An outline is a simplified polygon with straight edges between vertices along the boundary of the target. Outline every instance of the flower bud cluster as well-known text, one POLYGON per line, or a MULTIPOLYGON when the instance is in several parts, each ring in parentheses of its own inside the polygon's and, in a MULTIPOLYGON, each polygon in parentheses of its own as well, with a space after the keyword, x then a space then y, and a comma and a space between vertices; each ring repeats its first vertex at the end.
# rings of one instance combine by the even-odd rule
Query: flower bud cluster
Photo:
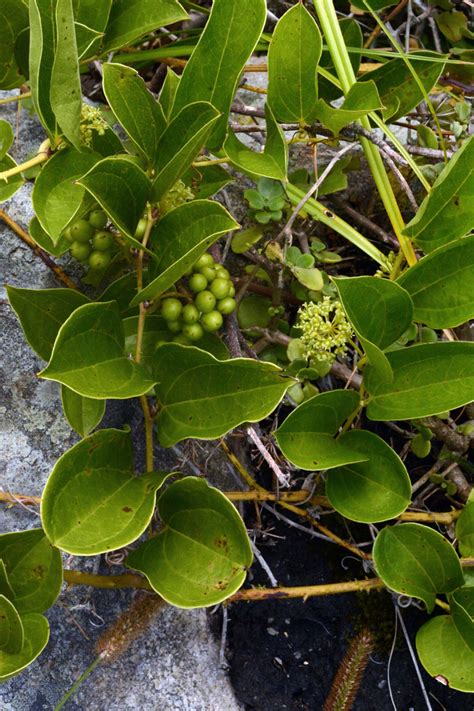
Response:
POLYGON ((101 110, 86 103, 82 104, 80 129, 81 139, 84 144, 89 147, 92 145, 93 131, 95 131, 100 135, 104 135, 108 125, 102 115, 101 110))
POLYGON ((343 356, 347 351, 347 345, 353 335, 352 327, 348 321, 340 301, 326 296, 319 303, 309 302, 302 305, 299 310, 296 325, 301 331, 299 338, 303 344, 305 351, 305 356, 310 360, 333 362, 338 355, 343 356))

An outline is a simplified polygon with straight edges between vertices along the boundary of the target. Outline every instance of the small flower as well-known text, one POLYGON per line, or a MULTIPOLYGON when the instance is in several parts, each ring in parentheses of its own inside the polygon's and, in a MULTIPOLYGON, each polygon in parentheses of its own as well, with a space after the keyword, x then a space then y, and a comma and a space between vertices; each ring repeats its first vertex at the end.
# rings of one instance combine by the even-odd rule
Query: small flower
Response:
POLYGON ((381 278, 386 278, 390 277, 396 258, 396 255, 394 251, 390 251, 386 258, 385 263, 380 265, 378 269, 375 273, 374 276, 381 278))
POLYGON ((296 325, 302 332, 299 338, 303 345, 306 358, 310 360, 333 362, 338 355, 343 356, 347 351, 347 344, 353 336, 352 328, 348 321, 340 301, 326 296, 319 303, 307 302, 299 309, 296 325))
POLYGON ((93 131, 97 132, 100 135, 104 135, 108 125, 99 109, 88 104, 82 104, 81 115, 80 131, 82 142, 89 147, 92 145, 93 131))
POLYGON ((159 211, 162 216, 176 207, 194 198, 194 194, 189 187, 186 186, 182 180, 178 180, 164 196, 159 202, 159 211))

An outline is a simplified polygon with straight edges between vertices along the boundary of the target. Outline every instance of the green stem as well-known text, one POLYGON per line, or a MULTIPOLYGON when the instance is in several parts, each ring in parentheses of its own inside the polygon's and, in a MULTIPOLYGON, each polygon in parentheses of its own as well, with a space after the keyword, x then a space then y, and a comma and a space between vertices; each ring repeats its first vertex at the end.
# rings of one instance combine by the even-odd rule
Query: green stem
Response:
POLYGON ((3 105, 27 99, 31 97, 31 92, 25 92, 25 93, 12 96, 0 99, 0 105, 3 105))
POLYGON ((102 656, 100 655, 94 659, 94 660, 80 676, 67 692, 62 698, 60 702, 55 707, 54 711, 60 711, 68 700, 69 700, 78 689, 83 682, 101 661, 102 656))
POLYGON ((0 180, 6 181, 10 178, 46 161, 50 156, 50 143, 49 139, 42 143, 36 156, 31 159, 8 170, 0 172, 0 180))

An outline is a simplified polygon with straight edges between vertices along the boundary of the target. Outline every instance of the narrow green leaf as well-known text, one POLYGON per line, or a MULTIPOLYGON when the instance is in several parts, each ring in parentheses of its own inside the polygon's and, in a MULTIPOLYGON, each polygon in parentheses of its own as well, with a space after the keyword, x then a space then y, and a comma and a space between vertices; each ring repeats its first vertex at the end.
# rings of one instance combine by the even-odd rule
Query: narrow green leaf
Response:
POLYGON ((131 303, 131 307, 145 300, 153 300, 172 286, 220 236, 240 226, 219 203, 205 200, 196 200, 184 204, 167 213, 156 225, 152 233, 150 247, 157 261, 152 267, 152 277, 157 274, 150 284, 134 297, 131 303))
POLYGON ((85 438, 69 450, 58 460, 49 477, 42 496, 41 517, 45 532, 51 542, 60 549, 75 555, 94 555, 126 546, 139 537, 147 527, 154 512, 156 492, 170 475, 158 472, 136 476, 133 472, 133 457, 130 432, 108 429, 99 431, 85 438))
POLYGON ((159 200, 176 182, 185 172, 204 145, 219 116, 217 110, 207 102, 197 102, 187 106, 176 116, 171 121, 161 137, 157 149, 157 159, 155 167, 156 176, 153 185, 153 196, 155 200, 159 200))
POLYGON ((2 0, 0 8, 0 26, 2 29, 2 41, 0 45, 0 89, 9 89, 22 84, 24 80, 15 59, 15 44, 18 36, 28 25, 28 12, 27 7, 24 3, 17 0, 2 0))
POLYGON ((34 661, 44 649, 49 639, 49 625, 47 619, 42 615, 35 613, 29 613, 21 618, 25 636, 23 646, 21 650, 18 654, 10 654, 0 651, 0 682, 3 682, 19 673, 34 661))
POLYGON ((323 99, 319 99, 317 103, 316 112, 319 120, 336 135, 337 135, 342 128, 374 111, 383 108, 382 101, 378 94, 377 88, 374 82, 366 82, 362 84, 356 81, 351 87, 344 100, 343 104, 338 108, 334 108, 323 99))
POLYGON ((160 27, 187 19, 188 15, 177 0, 115 0, 113 1, 102 50, 108 52, 122 47, 150 32, 160 27))
POLYGON ((426 324, 434 329, 452 328, 474 318, 474 300, 472 296, 474 292, 474 235, 451 243, 434 251, 405 272, 397 281, 412 297, 414 308, 414 320, 426 324))
POLYGON ((73 429, 82 437, 87 436, 92 430, 96 428, 101 421, 105 413, 106 401, 83 397, 64 385, 61 385, 61 397, 63 409, 67 420, 73 429))
POLYGON ((21 651, 24 640, 24 635, 23 626, 19 615, 12 602, 4 596, 0 594, 0 654, 16 655, 21 651))
POLYGON ((453 547, 441 534, 426 526, 415 523, 406 523, 395 526, 386 526, 377 536, 373 550, 374 563, 378 574, 389 588, 399 593, 423 600, 429 613, 434 609, 436 593, 449 593, 463 584, 463 575, 459 560, 453 547))
POLYGON ((156 427, 161 446, 168 447, 188 437, 200 439, 216 439, 244 422, 256 422, 269 415, 279 403, 292 381, 281 376, 281 370, 272 364, 242 358, 222 361, 199 349, 175 344, 166 344, 158 347, 155 356, 156 390, 161 406, 156 427))
POLYGON ((474 557, 474 499, 471 499, 465 506, 456 524, 456 537, 459 543, 459 549, 462 555, 466 557, 474 557))
POLYGON ((458 632, 474 654, 474 587, 470 586, 465 586, 454 591, 450 597, 450 608, 453 621, 458 632))
POLYGON ((466 692, 474 692, 474 677, 472 671, 474 667, 474 652, 466 643, 456 628, 450 615, 441 615, 430 620, 419 629, 416 638, 416 644, 417 652, 421 662, 428 673, 433 677, 439 679, 444 679, 446 684, 451 688, 466 692))
POLYGON ((29 7, 30 33, 29 78, 33 104, 38 117, 53 143, 55 142, 57 132, 56 119, 51 105, 50 94, 51 80, 54 61, 55 40, 54 3, 49 0, 30 0, 29 7))
POLYGON ((383 380, 372 367, 368 366, 364 379, 365 385, 370 395, 367 411, 368 417, 373 420, 402 420, 429 416, 464 405, 474 400, 474 371, 472 366, 474 354, 474 343, 460 342, 439 342, 437 343, 417 345, 388 353, 387 357, 393 372, 393 381, 389 382, 383 380))
POLYGON ((177 89, 179 84, 180 78, 170 67, 167 67, 167 72, 160 94, 159 101, 167 121, 170 117, 177 89))
POLYGON ((362 454, 369 460, 361 463, 354 463, 347 466, 339 467, 330 472, 326 481, 326 493, 333 507, 346 518, 359 522, 370 523, 388 520, 397 516, 405 511, 411 500, 411 482, 404 464, 393 449, 375 434, 364 430, 350 430, 339 438, 338 443, 362 454))
POLYGON ((127 565, 144 573, 155 590, 168 602, 179 607, 190 608, 211 606, 223 601, 239 589, 245 580, 247 570, 252 562, 252 552, 244 523, 234 507, 220 491, 208 485, 205 480, 195 477, 188 477, 172 484, 159 498, 158 507, 164 530, 128 556, 127 565))
POLYGON ((23 289, 7 285, 7 292, 10 303, 19 319, 27 341, 33 350, 44 360, 49 360, 58 331, 67 318, 80 306, 89 303, 89 299, 84 295, 72 289, 62 289, 58 288, 41 290, 33 289, 23 289))
POLYGON ((256 179, 260 177, 266 177, 278 180, 286 180, 288 159, 288 148, 284 134, 274 117, 268 102, 265 107, 266 124, 267 130, 265 147, 263 152, 259 153, 249 148, 240 141, 231 130, 228 135, 224 145, 224 150, 232 164, 252 177, 256 179))
POLYGON ((274 30, 268 51, 268 101, 273 110, 275 117, 281 122, 297 122, 301 124, 309 124, 315 121, 317 117, 316 107, 318 95, 317 78, 317 69, 322 49, 322 41, 320 32, 314 19, 302 4, 297 4, 286 12, 279 20, 274 30))
POLYGON ((103 87, 106 98, 113 113, 133 142, 146 158, 150 165, 154 165, 157 159, 159 139, 166 126, 166 120, 160 105, 146 87, 143 80, 134 69, 123 65, 106 63, 103 67, 103 87))
POLYGON ((347 418, 359 406, 359 395, 351 390, 335 390, 317 395, 295 409, 285 420, 275 432, 275 438, 282 452, 289 461, 302 469, 310 471, 328 469, 355 462, 365 461, 368 457, 357 450, 341 444, 339 440, 333 439, 340 427, 347 418))
POLYGON ((472 197, 474 193, 474 136, 471 136, 449 161, 435 182, 429 195, 425 198, 416 215, 405 229, 405 234, 412 238, 426 252, 430 252, 468 233, 474 225, 474 201, 472 197))
POLYGON ((52 606, 60 593, 63 580, 62 563, 59 551, 50 544, 42 529, 31 529, 24 531, 4 534, 0 536, 0 557, 4 563, 10 585, 14 593, 13 601, 17 610, 22 614, 33 612, 44 612, 52 606))
POLYGON ((182 108, 196 101, 208 101, 221 113, 221 117, 215 126, 212 137, 208 142, 208 146, 212 151, 221 148, 227 132, 227 123, 230 107, 245 64, 257 44, 264 26, 266 17, 266 0, 241 0, 237 3, 226 0, 214 0, 211 12, 205 28, 185 68, 178 87, 172 112, 175 117, 182 108))
POLYGON ((79 63, 77 49, 72 0, 56 0, 56 12, 55 16, 56 30, 56 43, 54 60, 51 77, 50 100, 52 109, 61 130, 65 137, 79 150, 81 142, 79 129, 81 116, 82 98, 79 71, 79 63))

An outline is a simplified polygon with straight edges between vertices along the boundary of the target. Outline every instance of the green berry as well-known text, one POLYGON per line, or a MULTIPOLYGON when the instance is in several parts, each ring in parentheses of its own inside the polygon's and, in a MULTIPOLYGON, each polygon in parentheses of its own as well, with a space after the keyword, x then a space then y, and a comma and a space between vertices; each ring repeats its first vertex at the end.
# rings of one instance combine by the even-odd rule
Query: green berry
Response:
POLYGON ((207 288, 208 282, 204 275, 199 273, 195 273, 190 277, 189 282, 189 286, 191 290, 195 293, 201 292, 207 288))
POLYGON ((71 256, 80 262, 86 261, 88 258, 91 251, 91 246, 87 243, 83 243, 75 241, 71 244, 70 251, 71 256))
POLYGON ((201 319, 201 323, 203 328, 206 332, 216 332, 222 327, 223 323, 223 319, 222 314, 215 310, 203 315, 201 319))
POLYGON ((183 335, 187 338, 192 342, 198 341, 202 338, 203 334, 203 330, 202 326, 198 323, 192 323, 188 324, 185 324, 182 329, 183 335))
POLYGON ((423 326, 420 330, 420 339, 422 343, 434 343, 438 341, 437 332, 432 329, 428 327, 423 326))
POLYGON ((199 312, 197 308, 192 304, 187 304, 183 309, 182 314, 182 318, 183 322, 187 324, 191 324, 196 323, 199 319, 199 312))
POLYGON ((410 447, 413 453, 419 458, 424 458, 430 454, 431 448, 431 442, 425 439, 421 434, 418 434, 411 440, 410 447))
POLYGON ((176 321, 181 315, 183 308, 181 303, 178 299, 174 298, 168 298, 164 299, 161 305, 161 313, 164 318, 168 321, 176 321))
POLYGON ((181 332, 182 328, 183 325, 181 321, 175 320, 169 320, 171 321, 167 321, 167 327, 172 333, 176 333, 177 334, 181 332))
POLYGON ((210 286, 210 290, 218 300, 223 299, 228 296, 230 284, 228 280, 217 277, 210 286))
POLYGON ((207 313, 211 312, 214 308, 216 304, 216 299, 214 295, 208 290, 201 291, 195 298, 194 303, 198 310, 203 313, 207 313))
POLYGON ((212 267, 208 266, 204 266, 199 269, 199 273, 205 277, 209 283, 214 281, 216 277, 216 273, 214 269, 212 267))
POLYGON ((214 261, 212 257, 209 253, 204 253, 196 262, 194 266, 195 271, 200 271, 202 267, 211 266, 214 262, 214 261))
POLYGON ((223 314, 226 315, 233 313, 237 305, 234 299, 230 297, 227 297, 218 301, 217 306, 218 311, 223 314))
POLYGON ((63 231, 62 235, 71 245, 74 241, 74 239, 71 234, 70 227, 68 227, 63 231))
POLYGON ((231 282, 231 287, 230 285, 228 296, 230 297, 234 297, 236 292, 235 287, 231 282))
POLYGON ((99 231, 93 236, 92 241, 92 245, 95 250, 102 251, 106 251, 110 250, 114 243, 113 237, 111 233, 106 231, 99 231))
POLYGON ((107 214, 102 210, 98 209, 92 211, 89 216, 89 222, 91 226, 95 229, 102 230, 104 229, 107 223, 107 214))
POLYGON ((77 242, 86 243, 92 238, 93 234, 93 230, 91 226, 87 221, 83 219, 79 219, 73 223, 70 227, 70 233, 73 240, 77 242))
POLYGON ((216 270, 216 274, 217 278, 220 278, 226 280, 230 280, 230 274, 227 269, 226 269, 220 265, 219 264, 216 270))
POLYGON ((144 236, 146 229, 147 223, 147 219, 142 217, 139 221, 135 231, 135 235, 134 235, 136 239, 141 240, 144 236))
POLYGON ((88 261, 89 265, 92 270, 101 270, 106 268, 110 263, 111 259, 111 255, 109 252, 97 251, 92 251, 89 257, 88 261))

